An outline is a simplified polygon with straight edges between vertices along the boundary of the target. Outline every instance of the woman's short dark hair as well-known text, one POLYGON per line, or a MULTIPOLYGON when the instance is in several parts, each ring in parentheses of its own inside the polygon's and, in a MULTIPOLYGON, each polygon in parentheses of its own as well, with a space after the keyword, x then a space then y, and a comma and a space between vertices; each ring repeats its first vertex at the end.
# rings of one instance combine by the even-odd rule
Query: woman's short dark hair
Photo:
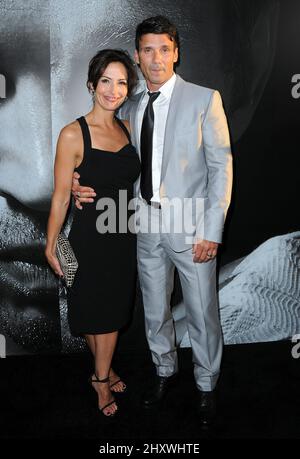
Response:
POLYGON ((89 63, 88 73, 87 86, 90 91, 91 87, 91 83, 95 91, 99 80, 110 63, 114 62, 118 62, 124 65, 126 69, 127 73, 128 97, 130 97, 136 85, 137 81, 137 74, 136 70, 135 65, 129 54, 126 50, 116 49, 106 49, 98 51, 96 55, 92 57, 89 63))
POLYGON ((136 33, 135 42, 136 50, 139 50, 139 43, 142 36, 149 33, 158 34, 168 34, 170 39, 175 43, 175 46, 179 48, 179 35, 177 29, 175 25, 169 21, 169 19, 161 15, 156 16, 148 18, 143 21, 138 25, 136 29, 136 33))

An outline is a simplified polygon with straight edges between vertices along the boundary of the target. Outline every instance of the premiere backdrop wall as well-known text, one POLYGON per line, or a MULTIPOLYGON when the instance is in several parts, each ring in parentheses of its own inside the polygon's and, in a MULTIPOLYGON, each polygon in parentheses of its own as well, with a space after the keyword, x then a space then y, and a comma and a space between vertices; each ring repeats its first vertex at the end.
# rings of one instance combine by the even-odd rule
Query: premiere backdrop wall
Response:
MULTIPOLYGON (((164 14, 178 25, 181 41, 181 59, 177 72, 186 80, 217 89, 221 92, 230 127, 234 157, 234 192, 220 258, 220 311, 225 343, 264 341, 288 338, 300 332, 299 307, 300 232, 297 177, 298 144, 297 140, 300 106, 298 86, 300 45, 297 39, 297 25, 300 19, 300 7, 297 1, 280 2, 276 0, 260 2, 224 0, 175 0, 153 1, 147 5, 140 0, 91 0, 5 1, 0 2, 0 131, 0 213, 0 281, 1 289, 0 312, 0 333, 5 336, 7 354, 83 349, 83 342, 70 335, 66 318, 66 303, 63 291, 59 291, 56 277, 47 266, 43 254, 43 247, 52 187, 55 147, 60 128, 91 109, 91 100, 85 85, 89 60, 98 49, 109 47, 125 48, 133 55, 135 28, 138 22, 151 15, 164 14)), ((121 344, 125 350, 146 347, 140 292, 138 287, 132 325, 121 336, 121 344)), ((179 283, 177 281, 173 301, 178 343, 184 346, 189 346, 179 283)), ((139 89, 145 87, 141 74, 139 89)))

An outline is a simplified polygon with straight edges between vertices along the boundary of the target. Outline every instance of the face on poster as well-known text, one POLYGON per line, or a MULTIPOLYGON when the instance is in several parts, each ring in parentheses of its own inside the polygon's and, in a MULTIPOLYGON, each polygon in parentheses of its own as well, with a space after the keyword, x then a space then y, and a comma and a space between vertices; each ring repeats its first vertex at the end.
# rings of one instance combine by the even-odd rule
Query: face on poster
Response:
POLYGON ((8 353, 21 351, 32 352, 58 348, 60 341, 60 325, 56 282, 44 259, 43 250, 46 222, 52 188, 52 175, 53 157, 51 149, 51 115, 49 13, 48 8, 35 1, 16 2, 1 2, 0 7, 1 24, 0 29, 0 73, 5 76, 6 89, 5 98, 0 99, 0 156, 1 160, 0 175, 0 288, 1 292, 0 309, 0 333, 6 337, 8 353))

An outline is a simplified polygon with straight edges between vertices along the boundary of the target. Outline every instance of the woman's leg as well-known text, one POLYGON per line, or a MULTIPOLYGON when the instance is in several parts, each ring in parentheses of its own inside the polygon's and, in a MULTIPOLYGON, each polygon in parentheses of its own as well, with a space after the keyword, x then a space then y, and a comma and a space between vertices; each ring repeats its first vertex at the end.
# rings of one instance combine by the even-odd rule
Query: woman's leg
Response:
MULTIPOLYGON (((94 354, 95 364, 95 374, 99 380, 105 379, 109 374, 111 363, 117 340, 118 333, 116 330, 115 332, 95 335, 86 335, 87 341, 91 350, 94 354)), ((103 383, 96 382, 96 378, 93 378, 92 385, 98 394, 99 405, 100 409, 113 400, 113 397, 109 386, 109 382, 103 383)), ((104 409, 104 415, 112 415, 117 409, 116 402, 104 409)))
MULTIPOLYGON (((109 372, 110 382, 111 386, 113 383, 113 387, 112 391, 115 392, 123 392, 126 388, 126 386, 124 382, 120 380, 119 376, 116 374, 112 368, 110 368, 109 372)), ((95 336, 98 336, 96 335, 85 335, 85 338, 90 349, 95 359, 95 350, 96 346, 95 341, 95 336)))
POLYGON ((95 355, 95 340, 94 336, 96 335, 85 335, 85 338, 88 345, 90 349, 92 354, 93 354, 94 357, 95 355))

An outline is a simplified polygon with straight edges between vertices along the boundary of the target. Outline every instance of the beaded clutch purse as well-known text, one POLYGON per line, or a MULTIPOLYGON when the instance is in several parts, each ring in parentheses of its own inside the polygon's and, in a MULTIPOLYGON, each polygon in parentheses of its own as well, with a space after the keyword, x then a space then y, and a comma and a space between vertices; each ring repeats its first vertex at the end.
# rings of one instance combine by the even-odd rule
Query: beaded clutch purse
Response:
POLYGON ((64 275, 64 280, 67 287, 71 287, 73 283, 78 266, 78 263, 73 250, 67 237, 63 233, 59 233, 57 240, 56 249, 56 255, 60 264, 62 271, 64 275))

